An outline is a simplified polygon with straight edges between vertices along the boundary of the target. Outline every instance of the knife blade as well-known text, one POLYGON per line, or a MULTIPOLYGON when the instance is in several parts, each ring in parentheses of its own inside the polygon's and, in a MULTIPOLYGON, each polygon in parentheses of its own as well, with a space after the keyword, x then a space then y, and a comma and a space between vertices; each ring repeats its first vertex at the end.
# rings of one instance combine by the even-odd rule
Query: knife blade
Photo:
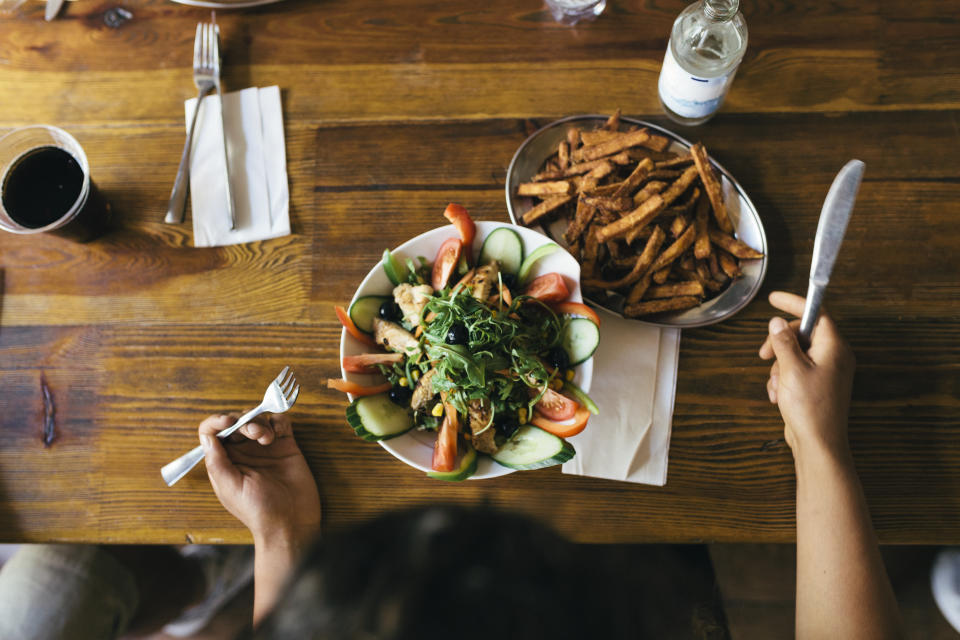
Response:
POLYGON ((861 160, 849 160, 836 176, 828 192, 822 208, 814 243, 807 296, 799 332, 801 344, 807 345, 819 312, 823 297, 843 241, 866 165, 861 160))
POLYGON ((47 0, 45 12, 45 20, 49 22, 53 20, 56 17, 60 10, 64 1, 65 0, 47 0))

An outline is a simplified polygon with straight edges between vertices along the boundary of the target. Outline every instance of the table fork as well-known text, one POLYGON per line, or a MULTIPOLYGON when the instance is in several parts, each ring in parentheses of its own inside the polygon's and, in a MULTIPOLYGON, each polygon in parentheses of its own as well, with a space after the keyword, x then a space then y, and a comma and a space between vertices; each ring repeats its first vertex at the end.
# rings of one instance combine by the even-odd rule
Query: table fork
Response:
MULTIPOLYGON (((298 396, 300 387, 296 382, 295 376, 289 372, 289 367, 285 367, 267 389, 263 399, 259 406, 245 414, 233 425, 219 432, 216 437, 224 439, 257 416, 265 412, 282 413, 290 409, 294 404, 298 396)), ((169 463, 161 469, 161 475, 168 486, 172 486, 183 477, 201 460, 205 457, 202 446, 197 446, 192 450, 169 463)))
MULTIPOLYGON (((221 120, 223 111, 220 77, 219 29, 215 23, 199 23, 197 27, 194 50, 193 70, 194 82, 198 90, 198 94, 169 203, 165 223, 178 224, 183 223, 190 162, 190 155, 197 116, 203 98, 215 89, 220 98, 221 120)), ((232 231, 236 227, 232 191, 229 178, 229 164, 226 148, 226 134, 224 125, 223 129, 228 205, 232 231)))

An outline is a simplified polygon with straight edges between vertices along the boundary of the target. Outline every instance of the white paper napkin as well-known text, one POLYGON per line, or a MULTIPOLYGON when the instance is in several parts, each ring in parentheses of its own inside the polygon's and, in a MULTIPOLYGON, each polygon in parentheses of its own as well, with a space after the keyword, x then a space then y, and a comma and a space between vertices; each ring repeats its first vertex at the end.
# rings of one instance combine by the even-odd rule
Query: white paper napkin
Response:
POLYGON ((680 334, 680 329, 662 329, 606 315, 602 319, 600 343, 594 357, 594 373, 590 393, 600 410, 600 415, 591 417, 588 427, 580 434, 569 439, 578 452, 572 460, 561 466, 565 473, 662 486, 666 483, 668 455, 675 395, 680 334))
MULTIPOLYGON (((195 247, 232 245, 283 236, 290 234, 289 211, 289 197, 280 91, 277 86, 263 88, 251 88, 224 94, 224 116, 237 228, 231 232, 226 190, 223 145, 223 122, 220 117, 219 98, 213 93, 202 100, 194 135, 191 153, 190 188, 195 247)), ((185 116, 188 128, 196 98, 185 102, 185 116)))

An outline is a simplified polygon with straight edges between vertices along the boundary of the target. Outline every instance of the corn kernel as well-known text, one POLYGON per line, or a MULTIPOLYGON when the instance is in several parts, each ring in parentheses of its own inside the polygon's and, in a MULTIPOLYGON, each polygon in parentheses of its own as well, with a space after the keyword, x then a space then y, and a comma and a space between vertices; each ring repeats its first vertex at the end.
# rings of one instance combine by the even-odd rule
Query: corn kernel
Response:
POLYGON ((434 406, 431 411, 431 415, 435 417, 439 417, 443 415, 443 407, 442 403, 438 402, 434 406))
POLYGON ((420 375, 420 371, 416 369, 414 369, 411 373, 411 378, 412 376, 413 381, 417 381, 419 379, 420 375))
POLYGON ((567 369, 564 374, 564 378, 568 381, 573 381, 575 375, 573 370, 571 369, 567 369))
POLYGON ((554 378, 549 382, 549 387, 554 390, 559 390, 563 385, 563 381, 559 378, 554 378))
POLYGON ((399 386, 403 387, 407 387, 409 386, 409 382, 407 378, 405 377, 401 377, 398 381, 399 386))
POLYGON ((522 425, 527 423, 528 416, 526 408, 518 408, 518 422, 522 425))

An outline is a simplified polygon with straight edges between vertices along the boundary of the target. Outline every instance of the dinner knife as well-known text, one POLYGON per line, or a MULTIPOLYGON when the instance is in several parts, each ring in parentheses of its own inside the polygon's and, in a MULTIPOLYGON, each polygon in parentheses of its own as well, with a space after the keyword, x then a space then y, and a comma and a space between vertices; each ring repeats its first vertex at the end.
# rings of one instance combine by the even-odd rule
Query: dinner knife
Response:
POLYGON ((824 201, 815 238, 807 296, 799 331, 799 339, 804 348, 808 345, 836 259, 840 249, 853 208, 866 164, 855 159, 849 161, 840 171, 835 178, 824 201))
POLYGON ((47 0, 45 12, 45 21, 52 21, 56 17, 60 10, 64 1, 65 0, 47 0))

